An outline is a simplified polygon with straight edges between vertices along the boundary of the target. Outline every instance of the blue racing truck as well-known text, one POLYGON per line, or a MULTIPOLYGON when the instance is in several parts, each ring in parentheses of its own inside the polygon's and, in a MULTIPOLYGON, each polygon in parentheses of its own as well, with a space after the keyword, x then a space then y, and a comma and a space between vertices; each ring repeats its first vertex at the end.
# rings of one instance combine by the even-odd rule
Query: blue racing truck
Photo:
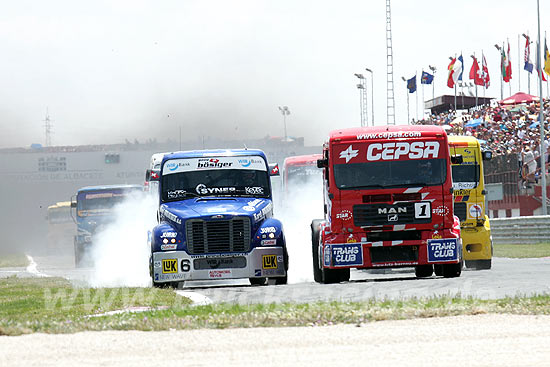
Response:
POLYGON ((154 286, 170 285, 175 286, 185 281, 195 280, 248 279, 252 285, 283 284, 287 283, 288 255, 281 221, 273 218, 273 207, 270 175, 278 175, 278 166, 269 167, 265 154, 261 150, 243 149, 239 150, 216 150, 190 151, 164 154, 160 170, 158 223, 149 233, 148 240, 151 249, 150 272, 154 286))
POLYGON ((105 185, 103 186, 90 186, 79 189, 76 195, 71 201, 71 207, 76 209, 76 218, 73 217, 77 225, 77 233, 74 238, 74 244, 75 266, 81 266, 94 243, 94 238, 103 228, 114 220, 113 210, 114 206, 123 202, 130 194, 143 191, 143 185, 105 185))

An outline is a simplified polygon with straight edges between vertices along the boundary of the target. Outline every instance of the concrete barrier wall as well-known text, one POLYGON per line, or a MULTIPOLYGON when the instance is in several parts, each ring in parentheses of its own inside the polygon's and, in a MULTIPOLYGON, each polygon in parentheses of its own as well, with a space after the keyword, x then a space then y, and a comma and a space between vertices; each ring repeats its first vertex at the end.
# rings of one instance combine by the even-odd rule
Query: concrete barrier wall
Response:
POLYGON ((526 243, 550 242, 550 215, 545 216, 529 216, 509 218, 503 218, 491 219, 490 221, 492 237, 495 244, 504 243, 519 243, 517 244, 526 243))

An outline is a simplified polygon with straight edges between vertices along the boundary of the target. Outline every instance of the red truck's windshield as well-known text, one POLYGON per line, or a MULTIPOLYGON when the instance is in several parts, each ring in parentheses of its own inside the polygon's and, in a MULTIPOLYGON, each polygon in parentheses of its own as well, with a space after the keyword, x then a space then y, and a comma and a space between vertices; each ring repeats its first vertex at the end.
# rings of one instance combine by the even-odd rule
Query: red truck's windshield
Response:
POLYGON ((334 165, 334 177, 337 188, 342 189, 352 189, 373 188, 426 186, 441 185, 446 181, 447 173, 446 167, 447 163, 445 159, 424 159, 422 160, 384 161, 371 162, 339 164, 334 165))

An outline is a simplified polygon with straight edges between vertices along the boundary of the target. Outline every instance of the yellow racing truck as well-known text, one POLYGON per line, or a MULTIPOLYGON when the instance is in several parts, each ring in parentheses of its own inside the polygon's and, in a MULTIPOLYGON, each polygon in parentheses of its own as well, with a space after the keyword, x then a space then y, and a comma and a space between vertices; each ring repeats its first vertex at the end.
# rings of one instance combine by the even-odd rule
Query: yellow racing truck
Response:
POLYGON ((454 214, 459 217, 461 226, 461 234, 463 249, 463 255, 466 267, 479 270, 491 268, 493 249, 489 218, 486 214, 486 191, 484 186, 483 161, 492 159, 492 152, 488 150, 482 150, 480 143, 476 138, 469 136, 449 136, 450 156, 462 158, 453 160, 452 167, 453 192, 454 200, 454 214))

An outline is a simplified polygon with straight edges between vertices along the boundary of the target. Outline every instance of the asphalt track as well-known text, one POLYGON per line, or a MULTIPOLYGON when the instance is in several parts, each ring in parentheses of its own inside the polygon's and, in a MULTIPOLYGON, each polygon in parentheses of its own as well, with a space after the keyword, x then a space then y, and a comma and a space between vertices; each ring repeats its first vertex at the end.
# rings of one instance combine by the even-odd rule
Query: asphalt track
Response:
MULTIPOLYGON (((310 282, 273 286, 250 286, 247 280, 188 282, 184 285, 183 291, 188 294, 194 294, 200 299, 215 303, 224 302, 243 304, 293 302, 302 303, 320 301, 361 301, 373 299, 404 299, 444 295, 494 299, 520 295, 550 294, 550 258, 511 259, 507 258, 493 258, 493 269, 480 271, 464 269, 460 278, 450 278, 434 277, 417 279, 411 268, 370 271, 353 271, 349 282, 327 285, 310 282)), ((74 269, 72 256, 33 256, 36 266, 29 269, 22 268, 0 269, 0 278, 12 275, 23 276, 63 276, 78 285, 85 285, 91 269, 74 269)))

